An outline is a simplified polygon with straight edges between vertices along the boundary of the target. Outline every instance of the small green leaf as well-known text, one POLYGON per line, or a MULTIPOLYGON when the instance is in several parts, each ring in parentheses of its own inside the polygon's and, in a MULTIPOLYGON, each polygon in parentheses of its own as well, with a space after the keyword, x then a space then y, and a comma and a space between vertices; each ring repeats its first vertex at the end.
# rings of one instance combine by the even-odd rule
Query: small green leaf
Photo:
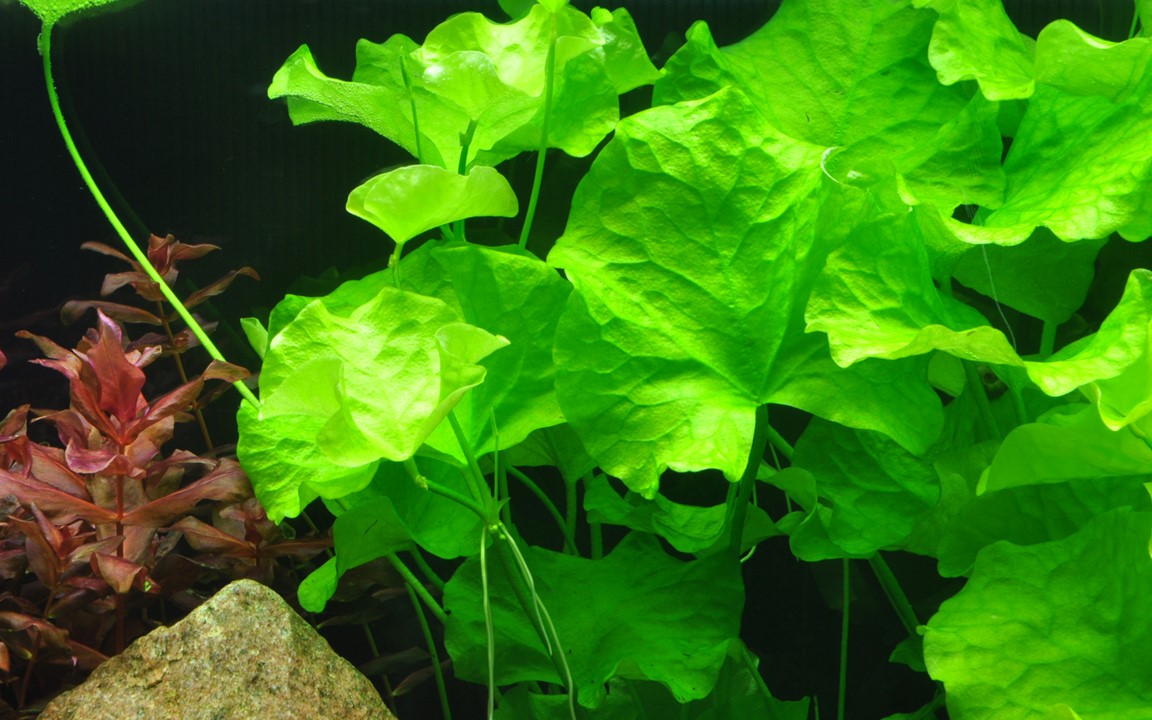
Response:
POLYGON ((334 596, 337 590, 338 582, 336 567, 336 558, 332 557, 302 580, 297 590, 297 597, 302 608, 310 612, 318 613, 323 611, 329 599, 334 596))
POLYGON ((518 200, 507 180, 495 169, 483 166, 474 168, 465 176, 431 165, 415 165, 400 168, 375 176, 352 191, 347 200, 347 211, 369 222, 381 229, 400 246, 424 231, 459 220, 484 216, 514 217, 518 212, 518 200))
POLYGON ((926 665, 932 677, 946 686, 949 714, 971 720, 1042 717, 1060 703, 1088 718, 1140 718, 1152 704, 1152 623, 1152 563, 1148 558, 1152 514, 1118 510, 1099 515, 1075 534, 1061 540, 1024 547, 1001 541, 982 550, 967 585, 944 604, 928 624, 924 640, 926 665))
POLYGON ((999 0, 913 0, 913 6, 931 8, 940 14, 934 26, 928 56, 942 84, 949 85, 968 80, 977 80, 984 96, 995 101, 1030 97, 1034 89, 1033 56, 1030 40, 1016 29, 999 0))

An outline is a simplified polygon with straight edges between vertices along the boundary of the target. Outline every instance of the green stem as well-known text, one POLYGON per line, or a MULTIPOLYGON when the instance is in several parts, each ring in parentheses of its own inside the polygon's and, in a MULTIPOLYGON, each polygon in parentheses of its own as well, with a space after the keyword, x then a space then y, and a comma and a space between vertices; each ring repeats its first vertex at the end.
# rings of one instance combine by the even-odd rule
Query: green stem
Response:
POLYGON ((966 378, 967 390, 972 393, 983 422, 992 439, 1000 440, 1003 436, 999 424, 991 410, 991 406, 975 364, 968 360, 962 360, 966 378))
POLYGON ((416 103, 415 95, 412 90, 411 82, 405 62, 401 59, 400 66, 402 78, 409 97, 413 123, 415 138, 416 157, 419 164, 424 164, 421 140, 416 103))
POLYGON ((841 654, 840 661, 838 707, 837 716, 838 720, 845 720, 846 701, 847 669, 847 659, 849 635, 850 581, 850 563, 848 559, 842 560, 843 568, 843 598, 841 640, 841 654))
POLYGON ((425 577, 427 581, 437 588, 438 591, 442 592, 446 583, 431 567, 423 557, 421 553, 417 548, 409 552, 416 566, 425 577))
MULTIPOLYGON (((778 451, 790 461, 794 458, 794 448, 783 436, 769 424, 766 430, 770 442, 773 448, 778 451)), ((776 466, 779 467, 779 462, 776 466)))
POLYGON ((563 534, 566 551, 570 554, 577 554, 574 536, 556 506, 547 495, 531 478, 515 467, 511 466, 506 468, 509 473, 522 482, 543 505, 556 523, 563 534))
POLYGON ((388 553, 386 556, 392 566, 424 603, 442 625, 446 625, 447 615, 419 580, 395 553, 388 553))
POLYGON ((730 546, 733 553, 739 555, 742 549, 742 540, 747 511, 757 474, 767 446, 769 421, 767 405, 761 405, 756 408, 754 433, 751 446, 743 475, 740 480, 731 522, 730 546))
POLYGON ((1039 353, 1042 359, 1046 359, 1054 353, 1057 331, 1059 326, 1055 323, 1047 321, 1043 321, 1042 326, 1042 335, 1040 345, 1039 353))
POLYGON ((551 37, 545 64, 545 96, 544 113, 541 125, 540 144, 537 155, 535 171, 529 203, 519 241, 519 248, 526 248, 527 243, 534 219, 541 187, 548 144, 548 135, 552 106, 553 92, 555 76, 555 49, 558 31, 556 13, 551 16, 551 37))
POLYGON ((498 526, 498 537, 505 541, 514 556, 522 579, 528 587, 541 629, 546 628, 547 634, 543 639, 553 662, 559 671, 567 692, 569 713, 572 720, 576 720, 575 701, 575 687, 564 649, 554 624, 546 607, 536 591, 532 575, 514 537, 502 526, 498 526))
POLYGON ((592 560, 600 560, 603 556, 603 540, 601 527, 601 523, 597 522, 589 522, 590 538, 590 555, 592 560))
POLYGON ((576 482, 564 477, 565 493, 565 537, 571 540, 571 550, 572 554, 578 554, 575 543, 575 535, 578 510, 578 504, 576 482))
POLYGON ((410 599, 417 616, 431 659, 442 710, 444 720, 451 720, 451 713, 448 701, 446 686, 435 641, 415 590, 411 583, 405 583, 410 599))
POLYGON ((461 426, 456 418, 453 410, 449 412, 447 418, 458 443, 467 461, 471 473, 466 475, 470 478, 470 486, 477 500, 483 502, 488 495, 485 489, 484 476, 473 450, 466 437, 461 426))
POLYGON ((913 608, 902 588, 886 562, 880 553, 875 553, 868 561, 884 592, 899 618, 906 631, 911 635, 915 634, 920 624, 913 608))
POLYGON ((481 505, 474 500, 449 488, 427 478, 420 473, 412 457, 402 462, 409 475, 418 486, 431 492, 451 500, 469 509, 480 518, 483 523, 487 524, 489 520, 488 514, 481 505))
POLYGON ((481 531, 479 555, 481 569, 482 599, 483 614, 485 619, 488 675, 487 680, 488 689, 487 710, 486 716, 488 720, 493 720, 496 690, 495 679, 495 643, 493 619, 490 602, 488 565, 486 551, 488 528, 484 526, 481 531))
POLYGON ((1140 16, 1139 4, 1135 3, 1136 7, 1128 35, 1128 39, 1133 39, 1136 35, 1138 26, 1144 21, 1140 16))
MULTIPOLYGON (((39 48, 42 55, 46 86, 53 113, 66 146, 87 187, 98 205, 131 254, 188 326, 212 358, 222 362, 227 362, 222 354, 192 315, 152 265, 147 256, 138 246, 114 212, 97 185, 80 155, 63 117, 52 74, 51 63, 51 37, 53 26, 46 23, 39 36, 39 48)), ((232 384, 242 396, 255 407, 260 408, 260 401, 240 380, 232 384)))

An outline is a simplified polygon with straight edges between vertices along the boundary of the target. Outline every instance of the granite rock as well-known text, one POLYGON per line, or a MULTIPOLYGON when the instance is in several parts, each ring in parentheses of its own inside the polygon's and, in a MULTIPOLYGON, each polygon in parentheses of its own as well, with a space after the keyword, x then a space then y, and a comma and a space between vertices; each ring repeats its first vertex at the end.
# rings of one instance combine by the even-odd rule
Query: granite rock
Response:
POLYGON ((370 681, 342 658, 273 591, 253 580, 234 581, 174 626, 154 630, 96 669, 83 684, 53 700, 40 715, 40 720, 251 720, 257 718, 284 720, 389 720, 393 718, 370 681))

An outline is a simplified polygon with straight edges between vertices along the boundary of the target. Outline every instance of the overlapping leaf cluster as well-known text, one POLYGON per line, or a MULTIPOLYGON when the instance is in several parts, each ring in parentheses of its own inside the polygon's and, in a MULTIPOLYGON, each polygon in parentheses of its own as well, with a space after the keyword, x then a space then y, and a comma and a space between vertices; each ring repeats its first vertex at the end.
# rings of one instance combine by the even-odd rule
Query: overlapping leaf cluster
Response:
MULTIPOLYGON (((613 131, 574 196, 567 227, 543 263, 522 250, 473 246, 448 229, 385 270, 317 299, 289 297, 251 335, 263 354, 262 409, 242 408, 241 457, 272 517, 292 516, 319 496, 337 513, 337 557, 301 593, 320 607, 352 565, 416 546, 445 558, 470 556, 447 585, 448 643, 459 676, 480 681, 486 677, 484 586, 498 627, 495 683, 563 682, 517 603, 517 577, 481 575, 477 543, 484 521, 411 485, 422 478, 466 495, 461 473, 475 453, 497 478, 508 465, 553 464, 583 489, 588 518, 634 531, 610 555, 588 559, 532 548, 528 559, 561 638, 567 638, 580 703, 606 714, 657 687, 680 702, 714 700, 713 687, 734 682, 750 656, 737 648, 743 591, 725 538, 735 522, 741 548, 783 531, 800 559, 866 558, 888 549, 935 556, 942 574, 972 579, 926 626, 924 659, 958 717, 1120 717, 1150 706, 1149 606, 1148 505, 1152 272, 1133 270, 1106 319, 1087 331, 1077 314, 1093 280, 1092 263, 1107 237, 1140 242, 1152 232, 1152 41, 1143 36, 1112 44, 1060 20, 1032 39, 1017 32, 999 2, 786 0, 770 22, 734 46, 717 47, 706 24, 698 23, 655 81, 652 108, 617 122, 616 94, 652 80, 626 12, 580 14, 560 2, 539 3, 504 25, 467 13, 444 22, 420 45, 399 35, 380 46, 362 41, 352 82, 323 77, 306 47, 291 56, 272 84, 296 120, 358 121, 408 150, 422 163, 354 191, 348 206, 403 244, 427 230, 478 215, 514 214, 494 165, 525 150, 550 147, 585 155, 613 131), (681 506, 659 495, 662 472, 719 470, 732 482, 745 475, 761 405, 789 405, 812 415, 786 469, 764 467, 759 476, 784 491, 803 508, 773 522, 757 508, 681 506), (673 560, 652 542, 653 534, 697 560, 673 560), (652 597, 674 595, 670 610, 645 611, 652 597), (623 499, 593 467, 628 486, 623 499), (687 661, 678 649, 688 633, 696 648, 687 661)), ((561 703, 519 690, 500 709, 507 717, 564 715, 561 703)), ((804 708, 770 705, 781 717, 804 708)))

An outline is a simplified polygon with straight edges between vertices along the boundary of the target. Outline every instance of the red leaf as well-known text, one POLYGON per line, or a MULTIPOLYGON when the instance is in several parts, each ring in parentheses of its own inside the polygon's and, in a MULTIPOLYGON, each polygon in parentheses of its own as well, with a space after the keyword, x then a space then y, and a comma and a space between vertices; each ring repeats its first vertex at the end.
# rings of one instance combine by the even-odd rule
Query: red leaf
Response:
POLYGON ((237 270, 230 271, 224 276, 210 284, 194 292, 185 299, 184 303, 186 308, 191 308, 212 297, 218 295, 227 290, 236 277, 243 275, 259 281, 260 277, 252 267, 244 267, 237 270))
POLYGON ((28 559, 29 567, 41 582, 48 588, 55 588, 59 580, 59 560, 56 550, 49 539, 45 537, 35 522, 14 517, 10 517, 8 521, 11 526, 19 530, 25 537, 25 549, 28 559))
POLYGON ((113 523, 116 519, 115 515, 110 511, 38 480, 34 477, 26 477, 0 469, 0 495, 13 494, 24 503, 35 503, 43 512, 59 521, 67 522, 78 517, 95 524, 113 523))
POLYGON ((126 594, 134 588, 141 591, 153 593, 159 592, 159 586, 148 578, 148 567, 111 555, 103 553, 94 553, 91 559, 93 569, 119 594, 126 594))
POLYGON ((122 333, 118 325, 98 310, 98 340, 85 352, 81 355, 95 374, 100 408, 119 420, 121 427, 133 420, 145 403, 141 393, 145 380, 144 372, 126 358, 122 342, 122 333))
POLYGON ((90 309, 97 309, 109 317, 122 322, 161 325, 163 321, 154 314, 145 310, 131 306, 118 303, 99 301, 78 301, 74 300, 64 303, 60 312, 62 322, 66 324, 72 324, 82 317, 90 309))
POLYGON ((252 490, 246 474, 234 460, 222 459, 208 475, 181 489, 136 508, 125 515, 122 521, 124 525, 158 528, 166 526, 181 516, 186 515, 202 500, 212 500, 232 503, 239 502, 252 496, 252 490))
POLYGON ((188 516, 173 525, 169 529, 182 532, 185 538, 196 551, 231 557, 244 557, 251 558, 256 556, 256 548, 250 543, 226 533, 193 517, 188 516))

